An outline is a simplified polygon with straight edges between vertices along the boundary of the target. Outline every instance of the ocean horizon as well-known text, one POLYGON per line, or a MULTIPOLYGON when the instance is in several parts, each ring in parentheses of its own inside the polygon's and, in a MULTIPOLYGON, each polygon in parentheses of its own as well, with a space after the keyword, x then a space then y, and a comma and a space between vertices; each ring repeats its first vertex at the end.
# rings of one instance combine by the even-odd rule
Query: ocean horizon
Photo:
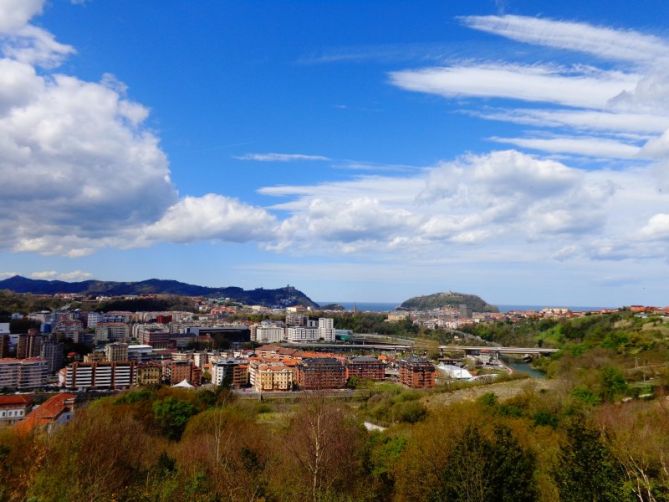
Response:
MULTIPOLYGON (((337 304, 342 306, 348 311, 356 310, 363 312, 387 312, 395 310, 402 302, 348 302, 326 301, 318 301, 319 305, 337 304)), ((575 312, 582 312, 598 310, 611 307, 577 306, 562 305, 556 304, 534 305, 521 305, 501 304, 495 306, 503 313, 513 311, 537 311, 546 308, 560 308, 565 307, 575 312)))

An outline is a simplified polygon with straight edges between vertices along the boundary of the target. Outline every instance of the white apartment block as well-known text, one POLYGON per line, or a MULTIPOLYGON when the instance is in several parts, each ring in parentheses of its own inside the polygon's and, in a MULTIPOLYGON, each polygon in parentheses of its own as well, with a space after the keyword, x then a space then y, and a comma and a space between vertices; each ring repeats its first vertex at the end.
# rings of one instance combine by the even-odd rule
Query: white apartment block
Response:
POLYGON ((281 326, 272 325, 264 324, 266 325, 260 324, 262 325, 257 326, 255 332, 255 341, 259 343, 274 343, 283 341, 285 337, 285 329, 281 326))
POLYGON ((19 359, 6 358, 0 360, 0 389, 5 388, 21 390, 27 390, 39 388, 45 385, 48 368, 48 364, 46 360, 41 358, 19 359))
POLYGON ((335 341, 334 319, 330 318, 320 318, 318 321, 318 325, 319 339, 322 339, 327 342, 331 342, 335 341))
POLYGON ((134 384, 136 380, 136 368, 134 363, 74 363, 62 369, 59 374, 59 381, 60 385, 69 389, 87 390, 88 389, 120 389, 127 388, 134 384))
POLYGON ((318 341, 318 328, 309 328, 298 326, 292 326, 285 329, 288 342, 293 343, 318 341))

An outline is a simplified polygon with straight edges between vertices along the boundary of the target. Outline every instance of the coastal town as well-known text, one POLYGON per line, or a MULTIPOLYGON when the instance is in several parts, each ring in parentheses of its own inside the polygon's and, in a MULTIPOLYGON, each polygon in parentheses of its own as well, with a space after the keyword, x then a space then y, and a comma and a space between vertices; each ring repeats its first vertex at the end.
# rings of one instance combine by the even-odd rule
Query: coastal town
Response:
MULTIPOLYGON (((242 397, 260 399, 287 393, 325 391, 344 396, 354 388, 357 381, 394 382, 411 389, 432 389, 437 383, 451 381, 489 382, 514 371, 500 359, 500 348, 464 331, 470 326, 488 323, 518 323, 530 319, 572 319, 586 316, 611 314, 617 310, 573 311, 567 308, 546 308, 534 311, 475 312, 466 304, 427 310, 399 309, 383 313, 384 323, 406 323, 424 330, 443 330, 450 335, 450 342, 435 353, 407 339, 341 329, 342 310, 319 310, 299 305, 282 308, 234 303, 225 298, 191 298, 193 311, 105 311, 94 308, 112 299, 108 297, 88 298, 70 294, 57 294, 52 297, 65 305, 59 309, 10 314, 10 322, 0 323, 0 388, 4 394, 0 399, 0 425, 11 425, 17 423, 52 426, 72 417, 76 401, 96 395, 145 386, 169 386, 187 389, 221 387, 231 389, 242 397), (43 405, 33 407, 33 394, 39 394, 43 405), (83 302, 89 309, 69 308, 70 304, 83 302), (21 328, 26 332, 13 332, 10 326, 21 328)), ((669 308, 629 306, 636 316, 656 315, 669 320, 669 308)), ((159 300, 161 295, 115 297, 118 301, 159 300)), ((513 352, 528 361, 541 354, 529 348, 513 352)))

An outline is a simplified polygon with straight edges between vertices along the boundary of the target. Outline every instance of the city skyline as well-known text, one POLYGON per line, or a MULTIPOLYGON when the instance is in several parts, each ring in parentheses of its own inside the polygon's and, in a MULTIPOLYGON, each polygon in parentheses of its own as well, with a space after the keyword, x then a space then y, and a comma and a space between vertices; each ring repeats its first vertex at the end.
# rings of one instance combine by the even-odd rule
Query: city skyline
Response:
POLYGON ((548 2, 480 1, 463 3, 341 2, 224 3, 132 2, 13 0, 0 3, 0 160, 3 243, 0 279, 16 274, 43 279, 141 280, 155 277, 211 286, 278 287, 290 283, 316 300, 398 302, 415 295, 451 290, 478 294, 493 304, 599 305, 664 304, 669 245, 669 114, 667 107, 669 35, 659 22, 669 7, 657 0, 632 11, 626 1, 555 6, 548 2))

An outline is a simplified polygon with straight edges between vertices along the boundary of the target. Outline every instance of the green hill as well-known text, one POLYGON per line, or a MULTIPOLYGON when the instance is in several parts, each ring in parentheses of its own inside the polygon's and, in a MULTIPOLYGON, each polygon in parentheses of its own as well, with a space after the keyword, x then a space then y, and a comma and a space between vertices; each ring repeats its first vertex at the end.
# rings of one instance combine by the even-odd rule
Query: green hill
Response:
POLYGON ((429 295, 414 297, 407 300, 400 305, 400 308, 411 310, 431 310, 449 306, 458 308, 461 305, 466 305, 474 312, 498 312, 497 307, 489 304, 479 297, 475 295, 453 292, 442 292, 429 295))

